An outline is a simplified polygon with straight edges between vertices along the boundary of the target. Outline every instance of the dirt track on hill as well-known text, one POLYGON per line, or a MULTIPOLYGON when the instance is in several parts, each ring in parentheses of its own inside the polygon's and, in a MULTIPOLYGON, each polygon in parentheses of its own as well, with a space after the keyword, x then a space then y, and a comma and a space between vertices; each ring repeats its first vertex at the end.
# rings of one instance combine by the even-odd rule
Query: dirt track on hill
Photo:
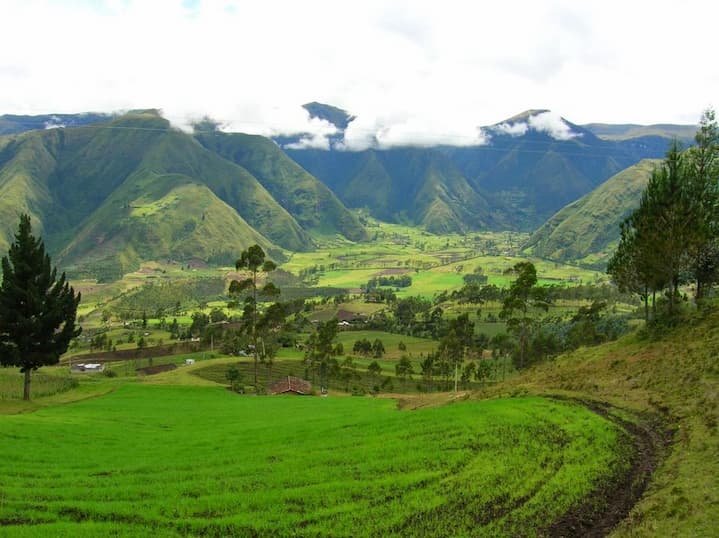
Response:
POLYGON ((672 434, 665 422, 655 415, 647 414, 638 415, 638 422, 627 421, 613 413, 610 405, 593 401, 559 397, 553 397, 559 400, 567 400, 584 406, 617 425, 625 434, 624 442, 632 446, 629 452, 629 471, 614 477, 603 483, 587 497, 585 502, 577 506, 547 528, 546 535, 553 537, 576 537, 597 538, 607 536, 629 513, 642 496, 648 485, 653 474, 672 439, 672 434))

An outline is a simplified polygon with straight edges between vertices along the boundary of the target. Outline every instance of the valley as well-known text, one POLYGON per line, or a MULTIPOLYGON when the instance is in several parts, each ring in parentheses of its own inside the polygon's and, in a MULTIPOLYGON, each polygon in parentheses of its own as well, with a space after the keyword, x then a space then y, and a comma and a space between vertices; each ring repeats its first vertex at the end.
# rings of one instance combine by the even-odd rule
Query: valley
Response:
POLYGON ((0 367, 0 439, 7 453, 0 467, 0 536, 378 536, 711 536, 718 512, 714 465, 717 445, 716 297, 694 303, 689 280, 680 287, 677 306, 655 293, 649 318, 649 294, 605 271, 625 236, 619 230, 663 164, 666 136, 685 132, 677 126, 581 126, 561 120, 567 132, 537 128, 550 111, 532 110, 490 127, 492 146, 341 149, 334 146, 354 119, 342 109, 310 102, 307 112, 338 127, 328 150, 299 149, 304 135, 274 139, 219 131, 210 123, 192 133, 176 130, 155 110, 97 117, 60 129, 24 130, 38 123, 6 116, 0 143, 0 248, 12 245, 17 212, 25 213, 82 299, 75 313, 82 330, 57 362, 32 372, 31 399, 23 400, 23 378, 15 367, 0 367), (309 396, 273 395, 277 382, 299 377, 310 384, 309 396), (263 254, 254 267, 246 261, 252 248, 263 254))

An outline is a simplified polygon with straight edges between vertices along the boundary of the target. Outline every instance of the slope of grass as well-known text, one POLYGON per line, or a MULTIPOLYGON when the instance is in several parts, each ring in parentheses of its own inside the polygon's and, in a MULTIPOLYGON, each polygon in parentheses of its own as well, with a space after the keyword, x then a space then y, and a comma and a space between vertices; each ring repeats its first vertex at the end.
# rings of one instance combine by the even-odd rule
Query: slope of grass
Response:
POLYGON ((673 440, 664 453, 665 458, 655 474, 645 495, 613 535, 624 537, 684 536, 701 537, 716 536, 716 523, 719 519, 719 389, 719 314, 714 310, 702 320, 696 320, 683 327, 664 332, 662 337, 654 342, 631 335, 616 342, 599 347, 580 350, 535 368, 489 392, 494 395, 513 393, 545 394, 558 392, 601 400, 639 412, 649 412, 659 415, 674 432, 673 440))
POLYGON ((134 175, 114 193, 113 199, 104 204, 95 212, 93 220, 78 231, 77 235, 61 253, 58 259, 73 275, 85 276, 94 274, 102 277, 101 268, 109 266, 108 272, 114 272, 115 278, 138 268, 141 260, 163 260, 172 259, 186 261, 194 259, 227 264, 231 263, 242 250, 253 244, 259 244, 272 256, 281 259, 282 252, 254 229, 230 207, 222 201, 206 186, 196 184, 188 176, 156 174, 146 170, 134 175), (118 204, 119 197, 131 200, 124 205, 118 204))
POLYGON ((561 209, 531 236, 526 246, 527 253, 536 256, 565 262, 579 261, 591 255, 595 264, 605 263, 619 239, 620 224, 629 213, 638 205, 640 197, 657 162, 652 160, 645 160, 615 175, 590 193, 561 209))
POLYGON ((260 136, 232 133, 213 132, 195 136, 206 147, 249 171, 298 222, 306 229, 323 231, 327 233, 339 233, 351 240, 362 240, 367 238, 366 232, 355 215, 345 208, 333 193, 326 186, 303 169, 283 153, 277 145, 269 139, 260 136))
POLYGON ((0 536, 175 536, 179 535, 424 536, 497 536, 536 535, 613 472, 623 468, 622 435, 613 424, 580 406, 534 398, 465 403, 411 412, 399 412, 392 401, 362 398, 240 397, 218 388, 126 385, 107 396, 17 416, 0 416, 4 457, 0 463, 0 536))

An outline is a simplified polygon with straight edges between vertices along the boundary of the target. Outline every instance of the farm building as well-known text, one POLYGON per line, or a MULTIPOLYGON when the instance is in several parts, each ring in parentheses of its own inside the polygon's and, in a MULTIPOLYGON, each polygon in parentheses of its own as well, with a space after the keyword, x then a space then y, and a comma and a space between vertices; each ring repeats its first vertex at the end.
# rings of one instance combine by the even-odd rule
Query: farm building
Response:
POLYGON ((100 372, 104 371, 104 365, 99 363, 79 363, 71 365, 71 373, 87 373, 100 372))
POLYGON ((280 380, 271 385, 268 390, 268 394, 294 394, 305 395, 310 394, 312 388, 310 382, 296 377, 288 376, 280 380))

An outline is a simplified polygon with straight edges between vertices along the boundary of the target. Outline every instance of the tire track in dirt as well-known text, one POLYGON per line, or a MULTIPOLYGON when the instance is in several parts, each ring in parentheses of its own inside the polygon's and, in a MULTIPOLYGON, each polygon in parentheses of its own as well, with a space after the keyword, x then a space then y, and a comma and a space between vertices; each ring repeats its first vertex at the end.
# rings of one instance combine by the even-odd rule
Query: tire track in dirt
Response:
POLYGON ((631 445, 629 457, 629 470, 605 481, 586 497, 586 501, 576 506, 546 529, 546 535, 554 538, 569 537, 598 538, 608 535, 628 514, 644 493, 654 472, 672 440, 672 432, 666 422, 657 415, 647 413, 635 414, 636 422, 624 419, 618 416, 611 405, 602 402, 557 396, 551 396, 554 400, 567 401, 582 405, 618 426, 626 435, 625 441, 631 445))

